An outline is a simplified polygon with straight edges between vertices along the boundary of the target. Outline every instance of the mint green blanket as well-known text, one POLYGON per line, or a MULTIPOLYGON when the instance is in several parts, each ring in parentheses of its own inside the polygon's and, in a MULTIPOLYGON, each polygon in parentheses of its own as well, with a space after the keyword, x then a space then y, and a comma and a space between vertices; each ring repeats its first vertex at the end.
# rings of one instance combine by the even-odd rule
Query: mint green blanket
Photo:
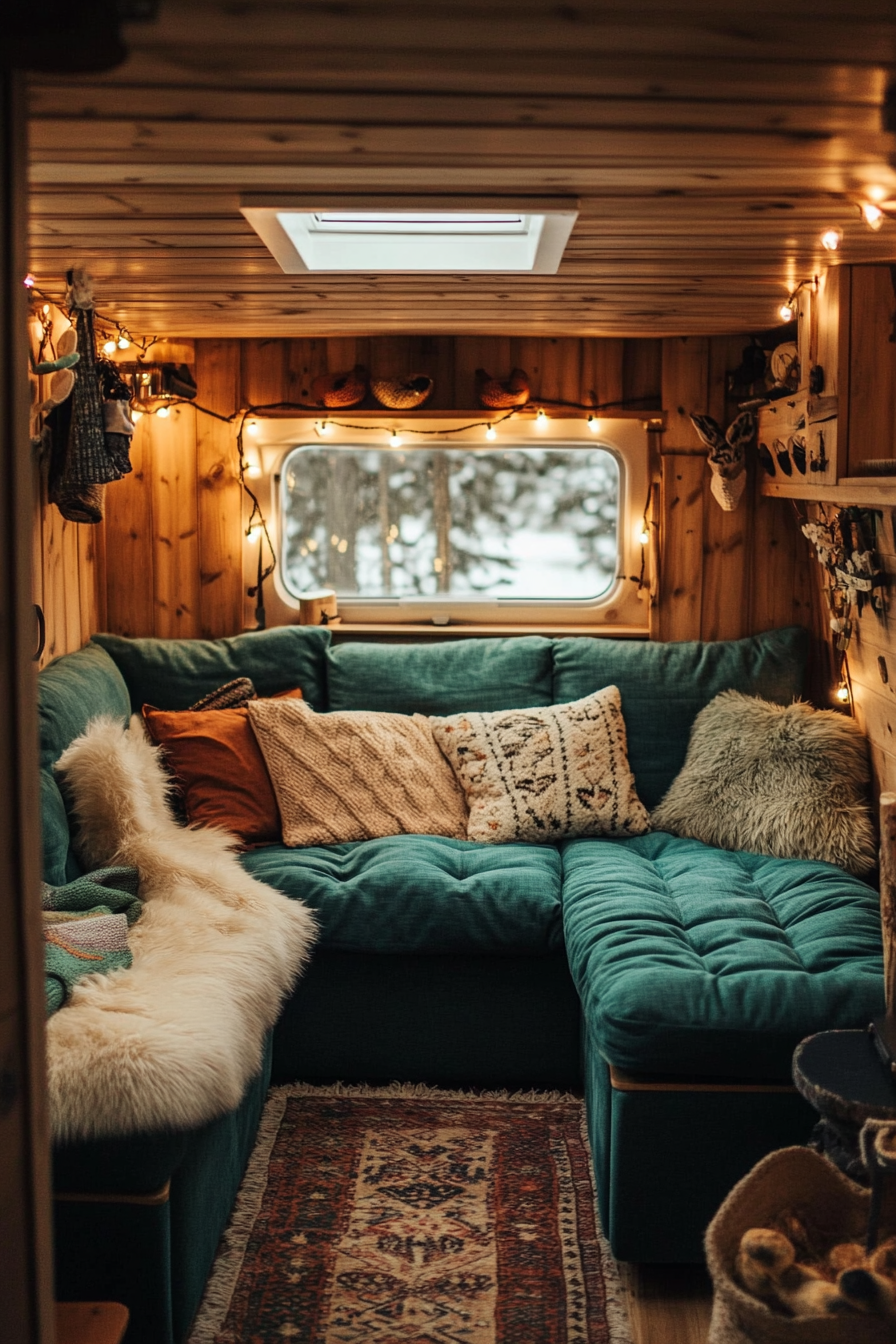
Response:
POLYGON ((137 870, 130 867, 112 867, 95 871, 61 887, 43 885, 42 900, 45 946, 45 982, 47 1017, 59 1010, 69 998, 76 981, 88 974, 130 967, 133 958, 127 944, 127 929, 139 916, 143 906, 137 895, 139 880, 137 870))

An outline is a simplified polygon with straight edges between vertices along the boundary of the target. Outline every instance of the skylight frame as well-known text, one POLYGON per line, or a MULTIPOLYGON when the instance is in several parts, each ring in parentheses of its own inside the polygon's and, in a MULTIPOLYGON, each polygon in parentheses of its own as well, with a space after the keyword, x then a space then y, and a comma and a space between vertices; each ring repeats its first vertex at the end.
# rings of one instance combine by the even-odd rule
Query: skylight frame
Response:
POLYGON ((241 198, 241 212, 261 238, 286 274, 556 274, 578 213, 578 201, 571 198, 328 198, 255 195, 241 198), (357 220, 365 214, 379 217, 396 214, 396 231, 390 234, 378 229, 320 227, 320 217, 338 215, 357 220), (443 215, 448 226, 444 234, 409 229, 407 215, 443 215), (469 226, 470 216, 506 216, 510 224, 523 219, 524 227, 514 226, 498 234, 491 226, 475 232, 469 226), (351 239, 353 250, 348 263, 334 264, 340 245, 351 239), (438 248, 439 265, 425 260, 427 240, 438 248), (450 230, 451 216, 457 216, 459 229, 450 230))

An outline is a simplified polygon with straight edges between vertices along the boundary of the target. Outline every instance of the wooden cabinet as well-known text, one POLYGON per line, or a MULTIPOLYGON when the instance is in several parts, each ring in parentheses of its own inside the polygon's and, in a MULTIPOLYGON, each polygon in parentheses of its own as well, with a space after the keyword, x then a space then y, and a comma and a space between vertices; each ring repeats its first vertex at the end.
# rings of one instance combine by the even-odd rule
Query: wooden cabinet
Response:
POLYGON ((896 463, 896 266, 833 266, 820 275, 816 287, 807 287, 798 295, 800 390, 792 397, 771 404, 759 411, 759 443, 768 449, 775 467, 774 475, 766 474, 761 490, 766 494, 846 503, 891 504, 896 500, 896 474, 890 475, 882 464, 896 463), (810 392, 810 374, 817 369, 823 370, 823 386, 810 392))

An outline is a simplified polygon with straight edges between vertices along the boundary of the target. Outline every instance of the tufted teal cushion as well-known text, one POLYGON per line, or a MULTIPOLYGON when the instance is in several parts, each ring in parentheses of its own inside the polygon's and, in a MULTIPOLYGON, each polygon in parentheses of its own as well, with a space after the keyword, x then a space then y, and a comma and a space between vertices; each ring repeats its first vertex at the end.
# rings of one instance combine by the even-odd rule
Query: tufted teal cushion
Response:
POLYGON ((552 641, 539 637, 460 640, 434 644, 404 645, 356 643, 337 644, 327 652, 329 710, 367 710, 444 715, 467 711, 488 711, 551 705, 552 701, 552 641))
POLYGON ((590 638, 571 638, 554 641, 553 703, 572 702, 612 683, 619 687, 628 738, 628 752, 639 796, 649 810, 656 806, 683 765, 694 718, 721 691, 731 689, 787 705, 802 692, 808 636, 801 627, 791 627, 735 641, 666 643, 590 638))
POLYGON ((44 880, 54 885, 62 885, 80 875, 81 870, 71 850, 66 806, 52 767, 72 740, 83 732, 91 719, 101 714, 110 714, 126 720, 130 712, 130 702, 124 681, 114 662, 101 648, 89 645, 83 649, 56 659, 40 672, 37 681, 44 880))
POLYGON ((253 876, 319 911, 321 926, 320 947, 333 951, 377 953, 486 953, 549 952, 562 947, 559 852, 553 848, 524 845, 490 846, 438 837, 400 835, 362 842, 300 849, 272 846, 242 855, 242 863, 253 876))
POLYGON ((573 840, 563 846, 563 918, 568 957, 593 1045, 611 1064, 637 1071, 748 1076, 789 1080, 791 1052, 802 1037, 826 1028, 858 1028, 884 1009, 878 894, 863 882, 828 864, 723 851, 658 832, 627 840, 573 840))
POLYGON ((120 669, 129 690, 133 709, 138 711, 145 702, 166 710, 185 710, 203 696, 237 677, 250 677, 260 696, 270 696, 300 685, 305 699, 317 710, 326 708, 324 656, 330 641, 330 631, 319 627, 288 626, 216 640, 167 640, 151 638, 131 639, 109 634, 95 634, 92 641, 108 652, 120 669))

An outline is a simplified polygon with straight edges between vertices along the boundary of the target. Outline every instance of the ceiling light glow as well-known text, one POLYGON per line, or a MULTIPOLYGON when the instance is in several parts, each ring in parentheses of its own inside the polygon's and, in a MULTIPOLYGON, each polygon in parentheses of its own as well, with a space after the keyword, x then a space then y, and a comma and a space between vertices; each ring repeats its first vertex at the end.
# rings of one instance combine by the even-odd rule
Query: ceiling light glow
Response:
POLYGON ((842 240, 842 234, 840 230, 836 228, 830 228, 823 233, 820 240, 826 251, 837 251, 842 240))

